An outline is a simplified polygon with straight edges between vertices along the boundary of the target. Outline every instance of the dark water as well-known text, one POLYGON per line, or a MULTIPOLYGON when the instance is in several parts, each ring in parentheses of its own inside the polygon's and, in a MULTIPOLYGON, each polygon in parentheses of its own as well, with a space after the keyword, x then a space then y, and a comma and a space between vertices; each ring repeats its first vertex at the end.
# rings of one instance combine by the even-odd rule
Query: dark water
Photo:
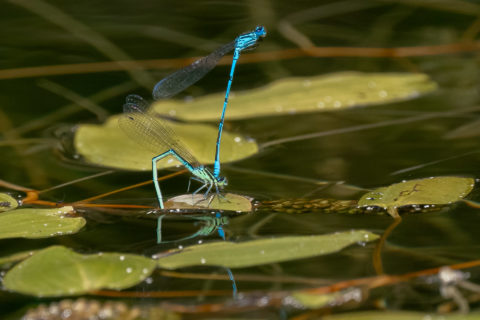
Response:
MULTIPOLYGON (((93 32, 86 37, 93 40, 99 34, 113 43, 125 57, 135 60, 185 58, 203 55, 259 24, 265 25, 269 34, 255 51, 272 52, 298 46, 288 39, 284 27, 287 21, 317 46, 372 47, 429 46, 475 40, 477 36, 479 5, 474 1, 453 5, 449 2, 409 1, 183 1, 48 2, 80 25, 67 20, 68 30, 58 25, 59 14, 52 10, 45 17, 26 9, 19 0, 0 3, 0 69, 7 69, 103 62, 113 59, 81 37, 85 26, 93 32)), ((297 198, 320 198, 357 199, 362 192, 346 193, 321 189, 306 179, 337 181, 367 189, 416 178, 447 175, 479 177, 478 130, 474 124, 466 136, 447 139, 456 129, 477 120, 476 112, 460 112, 446 117, 281 144, 263 149, 256 156, 222 167, 230 182, 228 190, 263 200, 297 198), (270 177, 264 173, 282 174, 305 179, 293 180, 270 177), (404 173, 395 174, 398 170, 442 160, 404 173), (250 173, 239 172, 237 168, 250 169, 250 173)), ((391 120, 431 112, 454 111, 479 106, 478 53, 474 52, 396 58, 346 57, 279 59, 239 65, 232 90, 249 90, 286 77, 315 75, 341 71, 388 72, 425 72, 440 86, 433 94, 409 101, 331 113, 288 115, 228 122, 228 129, 254 138, 261 144, 281 138, 391 120)), ((0 142, 29 138, 44 138, 34 143, 1 146, 1 180, 41 190, 98 172, 102 170, 63 159, 58 151, 58 131, 82 122, 99 122, 85 109, 31 126, 35 121, 60 110, 70 103, 66 98, 45 89, 45 80, 58 84, 85 97, 123 83, 132 82, 131 88, 112 96, 100 105, 111 114, 120 112, 126 94, 134 92, 149 97, 148 83, 138 83, 125 71, 109 71, 48 75, 48 71, 20 76, 18 70, 0 81, 0 131, 4 134, 0 142)), ((385 274, 396 274, 478 259, 480 212, 463 204, 457 204, 438 212, 405 215, 401 225, 389 236, 382 256, 385 274)), ((150 254, 172 247, 155 245, 155 220, 127 219, 92 211, 85 213, 89 219, 86 228, 76 235, 42 240, 2 240, 0 255, 57 244, 66 245, 80 252, 115 251, 150 254)), ((354 229, 365 229, 380 234, 393 222, 389 216, 305 213, 300 215, 264 212, 232 218, 226 228, 229 240, 247 240, 257 237, 323 234, 354 229), (253 234, 248 230, 263 223, 253 234)), ((234 274, 306 277, 336 281, 376 275, 371 262, 374 244, 349 247, 336 254, 271 265, 234 270, 234 274)), ((150 173, 119 172, 45 193, 41 198, 57 202, 71 202, 149 179, 150 173)), ((434 288, 420 292, 413 284, 406 289, 390 287, 378 296, 392 309, 434 310, 441 296, 434 288), (416 302, 406 299, 412 290, 421 297, 416 302)), ((181 95, 199 96, 224 90, 228 66, 219 66, 201 81, 181 95)), ((200 289, 207 284, 199 280, 173 280, 156 275, 153 284, 141 283, 134 290, 141 291, 200 289)), ((0 296, 1 313, 6 314, 37 303, 50 301, 4 292, 0 296)), ((112 203, 155 204, 153 187, 148 186, 109 198, 112 203)), ((266 295, 274 290, 302 288, 306 285, 272 282, 238 281, 240 290, 260 290, 266 295)), ((197 229, 192 222, 172 222, 166 233, 170 238, 187 236, 197 229)), ((172 195, 184 192, 189 177, 185 175, 169 181, 167 193, 172 195)), ((144 73, 155 82, 173 70, 168 68, 151 68, 144 73)), ((258 306, 258 317, 281 317, 283 307, 265 310, 258 306)), ((222 268, 188 268, 185 272, 222 273, 222 268)), ((129 299, 130 303, 143 307, 162 300, 129 299)), ((230 289, 230 284, 225 281, 212 284, 214 289, 230 289)), ((196 298, 187 298, 180 303, 199 303, 196 298)), ((471 269, 471 280, 475 281, 479 273, 471 269)), ((204 241, 219 239, 214 233, 204 241)), ((231 298, 227 297, 215 300, 223 303, 231 298)), ((478 200, 475 189, 470 199, 478 200)))

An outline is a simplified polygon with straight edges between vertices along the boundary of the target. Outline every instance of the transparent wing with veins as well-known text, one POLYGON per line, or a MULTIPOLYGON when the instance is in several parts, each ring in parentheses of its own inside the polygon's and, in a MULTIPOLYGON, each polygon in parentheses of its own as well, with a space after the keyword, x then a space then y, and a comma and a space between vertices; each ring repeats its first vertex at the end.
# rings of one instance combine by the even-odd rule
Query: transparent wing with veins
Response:
POLYGON ((127 96, 124 106, 124 113, 119 120, 119 127, 134 141, 142 145, 146 148, 157 154, 164 152, 170 149, 174 149, 177 153, 194 167, 200 167, 201 165, 184 144, 180 140, 175 133, 172 128, 169 127, 165 121, 158 119, 147 113, 148 105, 147 101, 138 95, 131 94, 127 96))
POLYGON ((235 48, 235 41, 233 41, 217 49, 208 55, 177 71, 165 77, 156 84, 153 90, 153 97, 155 100, 168 98, 173 96, 191 86, 202 78, 216 66, 222 57, 235 48))

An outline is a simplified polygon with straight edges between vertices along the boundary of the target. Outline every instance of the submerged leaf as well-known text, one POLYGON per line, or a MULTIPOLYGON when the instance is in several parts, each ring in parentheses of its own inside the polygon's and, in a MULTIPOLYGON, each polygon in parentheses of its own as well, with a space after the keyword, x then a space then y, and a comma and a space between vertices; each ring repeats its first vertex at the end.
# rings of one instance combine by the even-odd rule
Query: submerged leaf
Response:
POLYGON ((252 211, 251 199, 247 198, 247 197, 235 194, 228 193, 220 197, 214 195, 212 200, 212 195, 205 198, 203 194, 187 194, 174 197, 165 202, 165 209, 201 209, 224 210, 242 212, 248 212, 252 211))
MULTIPOLYGON (((227 114, 228 120, 297 113, 329 111, 355 107, 383 104, 415 98, 434 90, 438 87, 426 74, 341 72, 337 73, 305 78, 288 78, 276 81, 262 88, 234 94, 230 96, 227 114)), ((223 93, 219 94, 214 94, 188 101, 172 100, 156 102, 153 107, 156 112, 188 121, 209 121, 218 120, 220 108, 223 101, 223 93)))
POLYGON ((358 203, 359 206, 376 206, 386 208, 394 208, 407 205, 422 205, 449 204, 461 200, 472 191, 475 182, 473 178, 453 177, 435 177, 405 181, 400 183, 393 184, 387 187, 382 187, 374 190, 362 196, 358 203))
POLYGON ((357 206, 358 201, 354 200, 341 200, 324 198, 312 199, 296 198, 298 199, 289 199, 267 200, 258 202, 255 207, 256 211, 276 212, 280 212, 292 214, 310 213, 314 212, 331 213, 343 213, 356 214, 365 212, 357 206))
POLYGON ((60 246, 53 246, 37 252, 31 257, 18 264, 5 275, 3 282, 6 289, 21 293, 44 297, 85 294, 93 290, 104 288, 119 290, 130 287, 142 281, 151 274, 157 264, 151 259, 138 255, 115 253, 106 253, 87 255, 78 254, 70 249, 60 246))
MULTIPOLYGON (((75 134, 74 143, 76 151, 87 162, 97 165, 132 170, 152 170, 152 158, 168 150, 159 150, 155 153, 147 149, 127 136, 118 126, 118 115, 112 117, 103 125, 84 124, 79 126, 75 134)), ((185 124, 169 121, 169 125, 200 163, 209 164, 214 162, 215 151, 218 128, 214 126, 199 124, 185 124)), ((241 136, 224 131, 222 136, 221 163, 234 161, 248 157, 258 152, 258 147, 256 143, 241 136)), ((159 168, 171 167, 180 165, 179 161, 169 156, 157 162, 159 168)))
POLYGON ((86 223, 85 219, 81 217, 70 217, 66 216, 73 211, 73 207, 67 206, 62 208, 50 209, 35 209, 31 208, 25 209, 16 209, 0 214, 0 239, 21 237, 26 238, 42 238, 75 233, 79 231, 86 223))
POLYGON ((463 313, 451 314, 443 314, 425 313, 409 311, 361 311, 359 312, 349 312, 340 314, 328 315, 322 317, 322 320, 427 320, 476 320, 480 319, 479 314, 477 313, 461 314, 463 313))
POLYGON ((18 207, 18 203, 14 198, 9 195, 5 193, 0 193, 0 212, 3 212, 14 209, 17 207, 18 207))
POLYGON ((26 250, 28 251, 23 251, 19 252, 6 256, 0 257, 0 266, 5 267, 3 266, 9 264, 23 260, 33 255, 36 251, 34 250, 26 250))
MULTIPOLYGON (((112 300, 101 300, 82 298, 74 299, 66 299, 58 301, 54 301, 47 304, 43 303, 35 307, 30 307, 21 319, 28 320, 122 320, 181 320, 180 315, 166 309, 159 305, 135 304, 112 300)), ((19 319, 18 316, 13 319, 19 319)))
POLYGON ((237 243, 223 241, 191 246, 181 250, 179 250, 175 253, 158 259, 158 266, 162 268, 171 269, 184 267, 201 265, 220 266, 232 268, 238 268, 247 267, 293 260, 328 254, 338 251, 352 244, 359 242, 368 242, 376 240, 378 236, 367 231, 360 230, 351 231, 322 235, 306 236, 283 237, 268 239, 263 239, 237 243))
POLYGON ((450 131, 443 136, 443 138, 448 139, 460 139, 476 137, 480 135, 480 120, 474 120, 458 127, 450 131))
POLYGON ((320 294, 316 293, 312 293, 304 290, 293 292, 291 298, 295 299, 295 306, 297 304, 303 308, 317 309, 322 307, 335 306, 342 305, 351 301, 355 301, 358 302, 362 300, 362 290, 358 288, 352 287, 354 288, 348 288, 344 290, 320 294))

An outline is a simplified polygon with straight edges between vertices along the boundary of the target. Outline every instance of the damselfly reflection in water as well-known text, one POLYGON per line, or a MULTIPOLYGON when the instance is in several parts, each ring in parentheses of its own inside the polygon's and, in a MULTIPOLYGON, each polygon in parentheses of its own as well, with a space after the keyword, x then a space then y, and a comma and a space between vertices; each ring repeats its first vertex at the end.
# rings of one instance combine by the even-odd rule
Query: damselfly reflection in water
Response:
POLYGON ((224 177, 216 176, 206 167, 205 167, 195 158, 170 127, 162 120, 158 119, 147 113, 148 103, 141 96, 132 94, 127 96, 124 106, 124 114, 119 120, 119 124, 123 131, 133 140, 154 152, 167 149, 168 150, 152 158, 152 170, 153 180, 160 208, 164 209, 163 199, 158 180, 157 161, 170 155, 174 157, 192 173, 194 177, 192 178, 204 184, 192 194, 198 193, 201 189, 207 188, 204 197, 206 198, 214 186, 218 196, 223 188, 228 182, 224 177))
MULTIPOLYGON (((159 216, 157 226, 157 244, 173 242, 179 242, 195 238, 199 236, 207 236, 217 230, 219 236, 226 242, 226 235, 223 226, 229 224, 229 218, 226 216, 222 216, 221 212, 216 212, 214 216, 210 215, 200 216, 177 216, 173 218, 178 219, 190 219, 202 221, 206 224, 198 231, 192 235, 179 239, 168 241, 162 241, 162 221, 168 215, 163 215, 159 216)), ((235 300, 237 298, 238 290, 236 282, 233 273, 229 267, 224 267, 227 273, 232 284, 232 295, 235 300)))
POLYGON ((223 227, 229 223, 229 219, 228 216, 222 216, 220 212, 218 212, 213 216, 209 214, 205 215, 185 215, 173 216, 173 218, 178 219, 184 220, 189 219, 203 222, 205 224, 196 232, 188 236, 179 239, 163 241, 162 231, 163 219, 167 217, 171 218, 171 215, 160 215, 158 219, 157 230, 157 243, 162 243, 179 242, 196 238, 200 236, 207 236, 217 231, 219 236, 226 242, 226 236, 225 231, 223 227))

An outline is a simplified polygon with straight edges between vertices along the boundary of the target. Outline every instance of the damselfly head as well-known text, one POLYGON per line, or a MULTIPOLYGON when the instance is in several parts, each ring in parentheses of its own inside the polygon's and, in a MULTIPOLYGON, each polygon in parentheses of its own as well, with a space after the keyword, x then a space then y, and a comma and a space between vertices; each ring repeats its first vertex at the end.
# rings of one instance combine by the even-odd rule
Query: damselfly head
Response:
POLYGON ((263 26, 257 26, 254 31, 257 36, 261 38, 264 38, 266 36, 267 32, 265 27, 263 26))
POLYGON ((217 181, 218 186, 222 186, 221 187, 228 185, 228 181, 226 177, 219 177, 217 181))

